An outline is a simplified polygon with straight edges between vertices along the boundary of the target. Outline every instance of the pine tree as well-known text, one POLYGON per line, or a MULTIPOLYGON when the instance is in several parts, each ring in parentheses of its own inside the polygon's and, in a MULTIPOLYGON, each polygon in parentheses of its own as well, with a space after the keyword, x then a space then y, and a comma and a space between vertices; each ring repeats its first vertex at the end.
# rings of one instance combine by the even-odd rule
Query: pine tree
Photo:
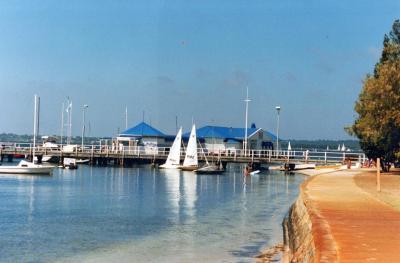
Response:
POLYGON ((384 36, 382 55, 379 62, 375 66, 373 76, 367 75, 361 92, 355 106, 355 110, 358 116, 351 128, 346 130, 351 134, 357 136, 360 140, 360 146, 369 158, 381 158, 383 162, 383 170, 389 170, 388 163, 400 159, 400 21, 397 20, 393 22, 392 30, 389 34, 384 36))

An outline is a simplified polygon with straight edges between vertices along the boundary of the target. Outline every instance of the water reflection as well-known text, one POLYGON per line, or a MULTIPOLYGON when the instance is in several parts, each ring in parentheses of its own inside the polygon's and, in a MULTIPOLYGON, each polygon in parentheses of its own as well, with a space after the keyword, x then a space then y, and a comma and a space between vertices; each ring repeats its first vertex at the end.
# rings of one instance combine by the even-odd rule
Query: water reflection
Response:
POLYGON ((181 194, 180 193, 180 170, 176 169, 164 169, 160 171, 163 176, 164 174, 165 182, 165 190, 167 194, 167 198, 170 204, 170 211, 173 215, 173 219, 175 219, 175 221, 179 221, 180 201, 181 194))
POLYGON ((197 190, 196 186, 197 180, 197 176, 195 173, 191 172, 183 172, 184 197, 185 205, 185 210, 187 214, 191 219, 195 220, 196 210, 197 190))
MULTIPOLYGON (((219 262, 223 259, 230 262, 248 262, 250 256, 256 254, 261 247, 273 241, 275 235, 280 238, 280 221, 297 194, 298 185, 303 178, 295 176, 283 176, 279 173, 261 173, 256 176, 243 177, 241 169, 230 169, 223 175, 196 175, 195 173, 176 170, 159 170, 144 166, 132 168, 80 166, 78 170, 56 170, 53 177, 0 176, 0 253, 6 262, 52 262, 56 259, 93 252, 95 262, 116 261, 115 255, 122 257, 121 261, 138 262, 182 261, 187 262, 219 262), (120 244, 128 244, 125 251, 120 244), (116 255, 110 247, 115 247, 116 255)), ((80 262, 86 259, 69 261, 80 262)))

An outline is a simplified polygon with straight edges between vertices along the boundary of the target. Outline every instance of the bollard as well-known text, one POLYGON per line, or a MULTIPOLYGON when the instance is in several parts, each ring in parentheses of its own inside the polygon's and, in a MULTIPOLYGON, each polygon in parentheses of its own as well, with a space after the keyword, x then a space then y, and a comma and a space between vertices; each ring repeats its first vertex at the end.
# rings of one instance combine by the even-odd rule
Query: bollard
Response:
POLYGON ((381 191, 380 178, 380 158, 377 158, 377 166, 376 164, 377 168, 377 191, 379 192, 381 191))

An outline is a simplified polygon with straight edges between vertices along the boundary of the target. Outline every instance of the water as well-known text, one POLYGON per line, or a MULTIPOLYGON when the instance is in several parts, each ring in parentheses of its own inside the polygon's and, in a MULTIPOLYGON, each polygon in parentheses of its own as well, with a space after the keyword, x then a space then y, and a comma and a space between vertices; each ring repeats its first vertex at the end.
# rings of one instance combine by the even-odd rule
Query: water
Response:
POLYGON ((273 245, 282 240, 281 222, 289 207, 298 195, 298 186, 304 178, 300 175, 292 176, 283 176, 279 173, 262 173, 244 179, 239 167, 233 165, 225 175, 196 175, 192 173, 172 170, 156 170, 146 166, 131 168, 106 168, 82 166, 77 170, 66 170, 56 169, 52 177, 4 175, 0 175, 0 262, 199 262, 250 262, 266 246, 273 245))

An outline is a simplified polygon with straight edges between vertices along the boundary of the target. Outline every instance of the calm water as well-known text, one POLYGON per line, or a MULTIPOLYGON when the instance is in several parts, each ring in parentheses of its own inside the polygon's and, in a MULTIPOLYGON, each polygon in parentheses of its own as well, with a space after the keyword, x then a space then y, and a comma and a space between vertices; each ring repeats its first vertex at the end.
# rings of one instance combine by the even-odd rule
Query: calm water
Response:
POLYGON ((302 175, 284 176, 278 173, 264 173, 244 179, 239 167, 230 167, 228 172, 223 175, 196 175, 192 173, 172 170, 156 170, 146 166, 134 168, 106 168, 81 166, 75 171, 56 169, 52 177, 0 175, 0 262, 7 262, 167 262, 248 262, 266 246, 282 241, 281 222, 290 205, 297 198, 299 184, 303 179, 302 175))

